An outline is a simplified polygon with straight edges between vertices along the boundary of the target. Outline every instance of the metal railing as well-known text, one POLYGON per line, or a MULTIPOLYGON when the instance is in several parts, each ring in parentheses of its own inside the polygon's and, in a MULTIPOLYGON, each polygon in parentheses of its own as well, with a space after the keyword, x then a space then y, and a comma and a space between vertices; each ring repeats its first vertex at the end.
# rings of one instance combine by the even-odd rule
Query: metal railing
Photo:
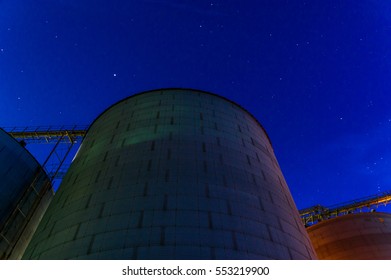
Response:
POLYGON ((24 141, 30 143, 51 143, 56 142, 60 137, 62 142, 74 142, 78 140, 83 138, 87 132, 88 126, 82 125, 74 125, 72 126, 34 126, 24 127, 5 127, 4 130, 10 135, 16 139, 24 141))
POLYGON ((318 205, 304 209, 299 211, 302 221, 305 226, 310 226, 318 222, 329 219, 348 214, 353 213, 366 212, 371 211, 375 211, 377 207, 382 206, 386 206, 391 200, 391 191, 387 191, 376 195, 369 196, 362 198, 335 205, 329 207, 325 207, 321 205, 318 205))

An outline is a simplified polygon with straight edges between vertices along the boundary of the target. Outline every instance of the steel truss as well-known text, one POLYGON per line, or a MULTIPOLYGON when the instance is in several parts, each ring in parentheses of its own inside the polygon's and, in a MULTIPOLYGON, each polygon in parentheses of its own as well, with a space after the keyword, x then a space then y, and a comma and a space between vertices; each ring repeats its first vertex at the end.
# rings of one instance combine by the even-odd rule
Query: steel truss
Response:
POLYGON ((304 209, 299 211, 303 223, 306 227, 314 224, 321 221, 352 213, 358 213, 363 212, 374 211, 380 206, 386 206, 391 200, 391 191, 387 191, 379 194, 366 197, 329 207, 325 207, 321 205, 317 205, 309 208, 304 209))
POLYGON ((7 133, 19 141, 22 145, 31 143, 38 144, 45 143, 54 145, 48 156, 42 165, 43 168, 48 175, 51 181, 58 178, 61 178, 66 173, 60 169, 64 166, 64 163, 75 144, 81 142, 86 133, 88 126, 73 126, 48 126, 4 128, 7 133))
POLYGON ((13 259, 22 257, 14 254, 16 254, 14 250, 18 245, 21 237, 25 231, 29 231, 28 226, 31 220, 39 218, 36 215, 44 212, 43 206, 40 201, 51 199, 53 191, 53 182, 59 174, 64 174, 61 170, 72 148, 76 143, 80 142, 86 133, 87 126, 57 127, 43 127, 5 128, 6 131, 23 145, 31 143, 43 143, 52 144, 53 146, 43 164, 35 172, 34 178, 29 187, 25 189, 9 216, 0 224, 0 259, 13 259), (42 208, 38 214, 35 213, 38 208, 42 208), (50 165, 53 170, 47 170, 50 165), (63 152, 59 151, 63 148, 63 152))

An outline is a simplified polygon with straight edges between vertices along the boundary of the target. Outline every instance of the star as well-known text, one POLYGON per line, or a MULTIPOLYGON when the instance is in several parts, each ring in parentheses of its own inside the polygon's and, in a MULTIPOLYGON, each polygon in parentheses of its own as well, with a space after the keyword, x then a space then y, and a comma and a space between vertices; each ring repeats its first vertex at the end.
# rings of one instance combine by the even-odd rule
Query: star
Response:
POLYGON ((115 73, 112 75, 115 77, 118 75, 115 73))

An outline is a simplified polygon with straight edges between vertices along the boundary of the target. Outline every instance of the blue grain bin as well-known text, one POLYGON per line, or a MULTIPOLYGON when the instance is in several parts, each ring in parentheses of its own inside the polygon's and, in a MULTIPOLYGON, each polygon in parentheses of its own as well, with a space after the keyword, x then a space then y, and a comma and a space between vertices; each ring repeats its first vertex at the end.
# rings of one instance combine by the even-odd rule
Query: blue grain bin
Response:
POLYGON ((0 259, 17 259, 21 258, 36 228, 54 193, 52 189, 51 184, 46 174, 32 155, 19 143, 4 131, 0 128, 0 233, 0 259))

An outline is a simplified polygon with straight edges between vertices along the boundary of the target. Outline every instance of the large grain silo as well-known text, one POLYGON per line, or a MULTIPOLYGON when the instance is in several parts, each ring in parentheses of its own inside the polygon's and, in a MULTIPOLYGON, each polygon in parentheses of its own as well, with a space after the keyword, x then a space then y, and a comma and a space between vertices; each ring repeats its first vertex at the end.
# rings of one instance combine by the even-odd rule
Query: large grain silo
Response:
POLYGON ((19 143, 4 131, 0 128, 0 230, 0 259, 20 259, 22 256, 36 228, 54 193, 53 192, 50 181, 43 169, 31 154, 19 143))
POLYGON ((309 235, 319 259, 344 260, 382 260, 391 259, 391 214, 385 213, 372 212, 370 213, 364 213, 350 214, 323 221, 307 228, 309 235))
POLYGON ((224 98, 205 92, 187 89, 161 89, 142 93, 122 100, 105 111, 91 125, 79 150, 24 256, 27 259, 314 259, 315 254, 273 152, 268 136, 258 121, 249 113, 238 105, 224 98))

